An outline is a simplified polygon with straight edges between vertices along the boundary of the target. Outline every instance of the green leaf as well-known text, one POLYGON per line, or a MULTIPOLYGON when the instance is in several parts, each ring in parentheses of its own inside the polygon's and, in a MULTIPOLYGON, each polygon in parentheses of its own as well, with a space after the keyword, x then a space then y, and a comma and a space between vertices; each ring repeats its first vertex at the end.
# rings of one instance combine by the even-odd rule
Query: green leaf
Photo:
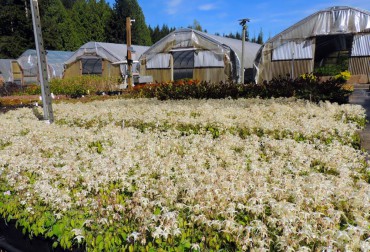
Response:
POLYGON ((59 244, 56 240, 52 245, 52 248, 56 248, 59 244))
POLYGON ((154 212, 154 215, 160 215, 161 211, 162 210, 158 207, 157 207, 154 212))
POLYGON ((104 249, 104 243, 105 242, 101 241, 98 246, 98 250, 101 251, 105 250, 104 249))

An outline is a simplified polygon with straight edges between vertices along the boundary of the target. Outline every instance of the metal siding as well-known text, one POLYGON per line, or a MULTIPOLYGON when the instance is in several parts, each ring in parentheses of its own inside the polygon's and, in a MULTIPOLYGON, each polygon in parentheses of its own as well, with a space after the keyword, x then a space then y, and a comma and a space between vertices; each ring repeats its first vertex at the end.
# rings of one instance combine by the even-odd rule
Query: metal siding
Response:
POLYGON ((102 76, 105 77, 121 77, 121 74, 120 65, 115 65, 111 64, 111 62, 104 60, 103 59, 102 76))
POLYGON ((165 82, 170 82, 171 80, 171 69, 146 69, 142 71, 141 71, 140 75, 147 76, 152 76, 154 82, 160 82, 158 83, 165 82))
POLYGON ((223 68, 195 68, 194 71, 194 79, 204 81, 209 81, 214 83, 218 83, 222 81, 224 82, 227 80, 227 76, 225 73, 225 69, 223 68))
MULTIPOLYGON (((292 61, 276 61, 271 63, 271 73, 272 77, 277 77, 281 76, 284 77, 288 74, 291 75, 292 69, 292 61)), ((293 64, 294 76, 290 77, 296 78, 303 74, 307 73, 311 73, 313 70, 313 60, 295 60, 293 64)))
POLYGON ((361 34, 359 35, 355 35, 354 37, 352 51, 351 55, 352 57, 357 56, 370 56, 370 34, 361 34))
POLYGON ((77 61, 76 61, 71 64, 66 66, 66 68, 64 72, 63 78, 69 78, 79 76, 81 75, 81 70, 82 72, 81 65, 81 61, 79 60, 77 61))
POLYGON ((17 83, 23 84, 23 73, 21 68, 18 62, 16 61, 12 61, 11 64, 13 79, 14 82, 17 83))
POLYGON ((370 56, 368 57, 351 57, 349 61, 349 71, 350 71, 352 75, 369 74, 370 72, 370 56))

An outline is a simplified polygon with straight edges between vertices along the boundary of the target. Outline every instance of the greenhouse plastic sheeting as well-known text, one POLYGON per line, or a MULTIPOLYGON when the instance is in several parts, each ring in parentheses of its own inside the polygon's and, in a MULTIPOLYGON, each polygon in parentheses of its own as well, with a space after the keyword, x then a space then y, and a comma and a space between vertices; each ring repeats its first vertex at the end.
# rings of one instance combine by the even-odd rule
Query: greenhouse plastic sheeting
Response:
POLYGON ((278 42, 283 43, 287 40, 303 39, 323 35, 333 35, 347 33, 353 33, 370 32, 370 12, 367 11, 349 7, 333 7, 314 13, 281 33, 277 35, 268 42, 274 42, 274 47, 279 46, 278 42))
POLYGON ((223 55, 217 54, 213 52, 209 51, 200 51, 195 53, 194 62, 194 66, 197 67, 222 67, 224 66, 223 55))
MULTIPOLYGON (((48 79, 55 78, 62 78, 64 70, 64 62, 72 56, 73 52, 67 51, 46 51, 46 58, 48 66, 48 79)), ((36 50, 31 50, 31 49, 24 52, 17 60, 23 70, 25 76, 37 76, 38 72, 37 63, 38 62, 36 50)))
MULTIPOLYGON (((319 11, 309 16, 268 40, 259 51, 256 58, 254 68, 256 74, 255 81, 260 82, 264 80, 269 80, 274 76, 273 69, 284 69, 284 60, 301 59, 309 60, 313 58, 315 51, 315 45, 313 42, 310 47, 306 42, 314 41, 318 37, 332 35, 350 35, 354 37, 352 48, 351 57, 360 56, 370 56, 370 12, 368 11, 346 6, 336 6, 319 11), (275 64, 273 68, 271 64, 273 59, 275 64), (295 55, 293 59, 292 55, 293 51, 295 55)), ((313 70, 306 67, 301 64, 296 67, 302 66, 302 70, 308 71, 313 70)))
POLYGON ((146 64, 147 69, 154 69, 152 68, 159 69, 165 69, 170 68, 170 63, 171 55, 168 53, 160 53, 156 55, 155 55, 148 60, 146 64))
POLYGON ((13 78, 11 66, 11 62, 15 60, 9 59, 0 59, 0 76, 1 74, 5 82, 13 82, 13 78))
MULTIPOLYGON (((106 43, 98 42, 88 42, 79 48, 70 58, 65 61, 65 64, 70 64, 81 58, 85 57, 98 56, 109 61, 113 63, 126 61, 127 51, 127 45, 123 44, 106 43)), ((137 60, 145 51, 150 48, 146 46, 142 46, 132 45, 134 51, 133 56, 133 60, 137 60)))
MULTIPOLYGON (((194 50, 195 56, 195 67, 223 67, 227 65, 231 62, 236 72, 237 70, 237 76, 241 75, 240 70, 243 42, 240 40, 233 39, 209 34, 195 30, 185 28, 174 31, 159 41, 141 56, 140 60, 146 60, 146 62, 150 62, 150 68, 161 68, 163 62, 155 57, 160 54, 167 54, 178 51, 189 50, 194 50)), ((244 69, 252 68, 255 57, 261 45, 255 43, 245 42, 244 63, 244 69)))

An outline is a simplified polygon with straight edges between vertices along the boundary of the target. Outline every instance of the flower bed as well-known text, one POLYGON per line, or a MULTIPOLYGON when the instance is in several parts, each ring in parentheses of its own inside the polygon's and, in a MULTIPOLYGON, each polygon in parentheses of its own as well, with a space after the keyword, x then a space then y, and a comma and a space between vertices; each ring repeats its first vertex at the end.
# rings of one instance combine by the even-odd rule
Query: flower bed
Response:
POLYGON ((54 104, 56 122, 51 125, 35 120, 32 111, 26 108, 1 115, 0 160, 0 214, 7 219, 16 219, 20 229, 32 236, 39 235, 54 239, 56 244, 64 248, 81 247, 96 251, 123 250, 138 251, 217 250, 222 249, 229 251, 254 249, 279 250, 300 249, 304 251, 333 249, 356 250, 369 248, 370 172, 365 153, 358 149, 357 131, 364 125, 365 112, 360 106, 323 103, 315 104, 300 100, 286 99, 192 100, 163 102, 149 99, 98 101, 86 104, 54 104))

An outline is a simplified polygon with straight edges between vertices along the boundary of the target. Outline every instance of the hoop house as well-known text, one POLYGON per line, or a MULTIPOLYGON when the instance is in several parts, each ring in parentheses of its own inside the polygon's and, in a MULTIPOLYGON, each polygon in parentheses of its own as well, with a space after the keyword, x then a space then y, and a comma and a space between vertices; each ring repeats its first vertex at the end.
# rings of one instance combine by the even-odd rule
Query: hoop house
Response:
MULTIPOLYGON (((64 77, 71 77, 85 75, 97 75, 105 77, 120 77, 126 74, 126 70, 127 62, 126 58, 127 54, 127 45, 123 44, 119 44, 96 42, 88 42, 79 48, 65 63, 65 72, 64 77)), ((142 53, 150 47, 133 45, 132 48, 135 52, 133 56, 134 61, 138 59, 142 53)))
MULTIPOLYGON (((30 49, 24 52, 17 60, 18 63, 22 71, 23 79, 23 83, 37 83, 38 76, 37 59, 37 55, 36 50, 30 49)), ((48 76, 49 80, 55 78, 62 78, 64 70, 64 62, 74 53, 69 51, 56 51, 46 50, 46 57, 48 68, 48 76)))
MULTIPOLYGON (((143 54, 140 59, 140 75, 151 75, 155 81, 164 82, 187 78, 213 82, 228 81, 240 82, 241 73, 242 41, 208 34, 199 31, 186 28, 174 31, 159 41, 143 54)), ((248 80, 252 79, 253 67, 253 62, 260 47, 260 45, 253 43, 245 42, 244 65, 245 63, 245 79, 248 80)))
POLYGON ((275 77, 289 75, 294 78, 306 73, 310 73, 324 68, 329 69, 349 70, 352 75, 358 76, 357 82, 365 82, 369 81, 368 76, 370 72, 370 12, 350 7, 341 6, 337 7, 333 7, 319 11, 311 15, 275 36, 266 42, 259 52, 255 62, 256 78, 256 82, 261 82, 264 80, 270 80, 275 77))

